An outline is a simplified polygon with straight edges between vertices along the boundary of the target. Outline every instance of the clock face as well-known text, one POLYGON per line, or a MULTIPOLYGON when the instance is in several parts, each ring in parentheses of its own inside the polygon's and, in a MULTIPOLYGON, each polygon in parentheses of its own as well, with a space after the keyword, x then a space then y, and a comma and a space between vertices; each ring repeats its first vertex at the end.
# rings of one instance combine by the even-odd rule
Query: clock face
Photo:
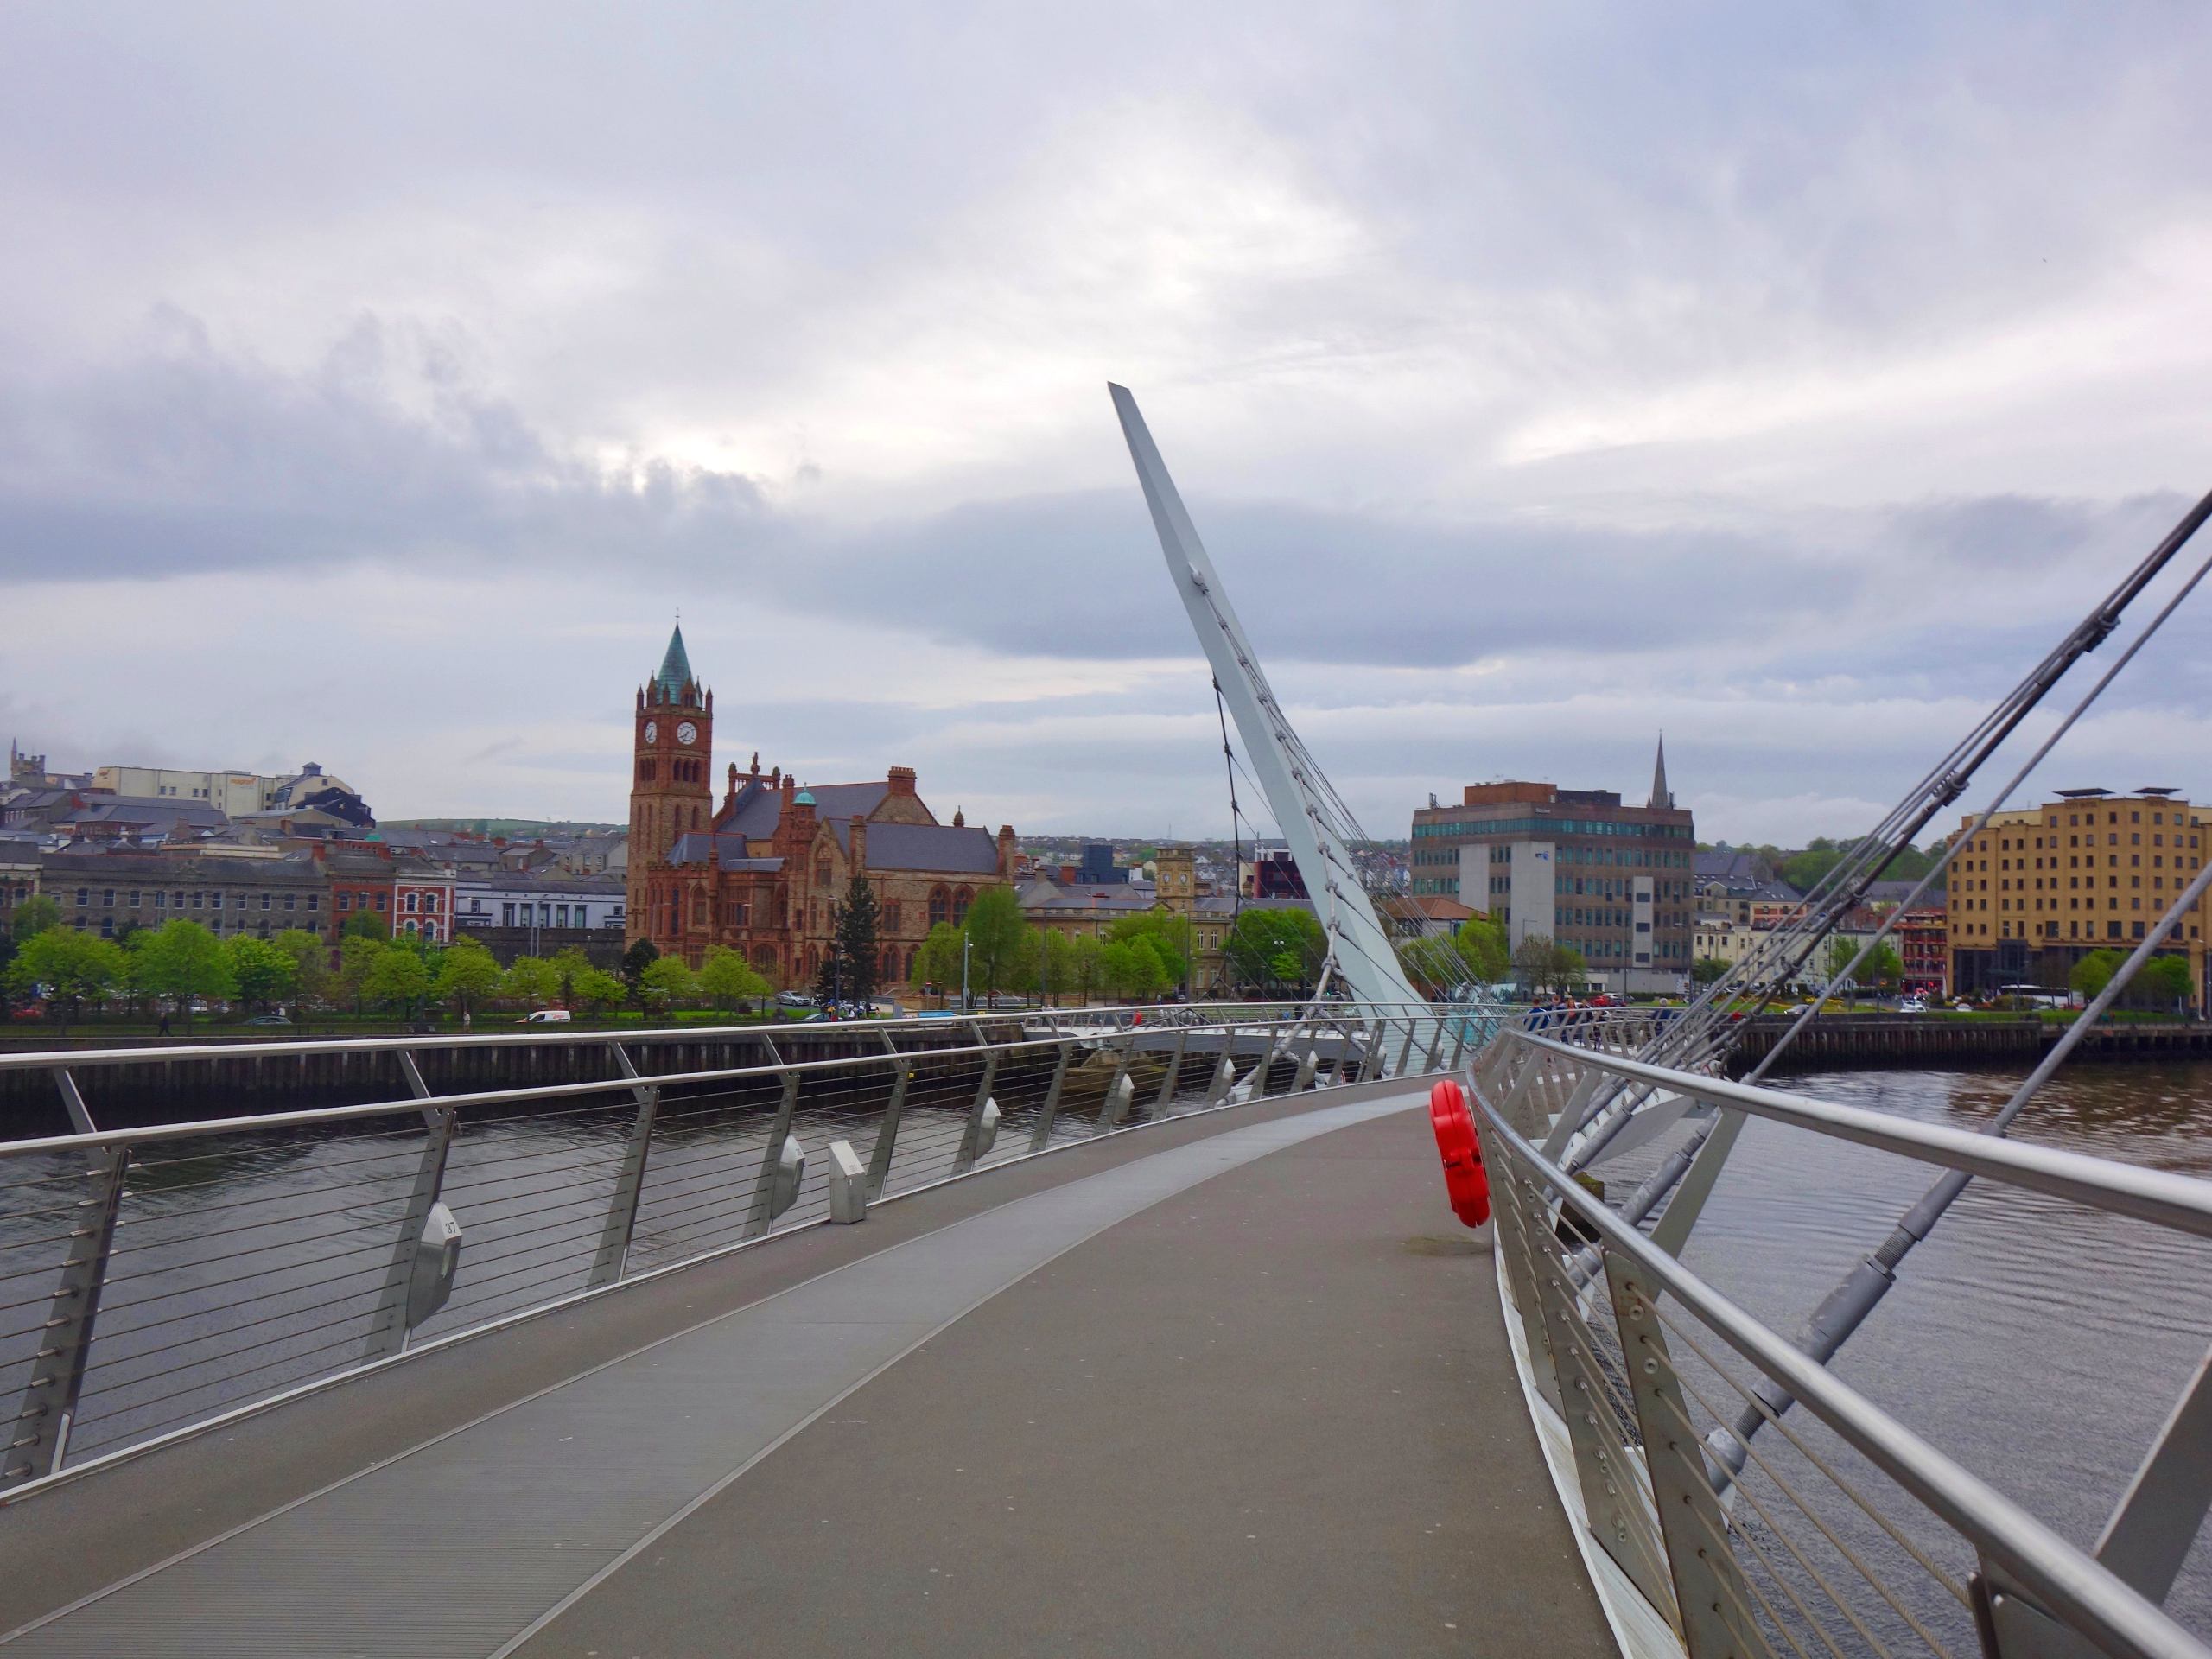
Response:
POLYGON ((690 721, 684 721, 678 725, 676 731, 677 738, 679 743, 687 746, 695 744, 697 735, 697 729, 695 724, 690 721))
POLYGON ((645 741, 650 744, 657 741, 658 733, 657 721, 648 721, 644 728, 645 741))

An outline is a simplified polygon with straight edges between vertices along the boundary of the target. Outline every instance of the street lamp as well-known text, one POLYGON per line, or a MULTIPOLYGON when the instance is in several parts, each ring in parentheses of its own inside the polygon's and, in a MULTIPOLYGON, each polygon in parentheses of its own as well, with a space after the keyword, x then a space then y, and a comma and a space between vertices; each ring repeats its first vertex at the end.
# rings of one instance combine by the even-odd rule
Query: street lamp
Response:
POLYGON ((969 955, 972 950, 972 941, 963 931, 963 938, 962 984, 962 1007, 963 1012, 972 1012, 972 1004, 969 989, 969 955))

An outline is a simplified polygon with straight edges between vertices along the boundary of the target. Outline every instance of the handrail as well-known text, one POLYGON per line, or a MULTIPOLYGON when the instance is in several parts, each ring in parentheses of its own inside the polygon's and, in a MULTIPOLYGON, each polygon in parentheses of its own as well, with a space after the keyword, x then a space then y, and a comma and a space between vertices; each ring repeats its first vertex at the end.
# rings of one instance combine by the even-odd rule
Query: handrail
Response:
MULTIPOLYGON (((907 1051, 871 1050, 816 1059, 773 1062, 754 1065, 632 1075, 423 1096, 410 1095, 352 1105, 130 1128, 0 1142, 0 1159, 34 1154, 152 1143, 216 1134, 240 1134, 276 1128, 317 1125, 421 1111, 428 1105, 444 1109, 597 1094, 632 1094, 640 1088, 721 1082, 975 1057, 1025 1048, 1052 1048, 1082 1037, 1055 1036, 907 1051)), ((1239 1022, 1173 1027, 1184 1033, 1234 1031, 1239 1022)), ((1270 1023, 1247 1019, 1241 1024, 1247 1031, 1270 1023)))
POLYGON ((2202 1236, 2212 1236, 2212 1181, 1936 1124, 1921 1123, 1882 1113, 1701 1074, 1687 1073, 1522 1032, 1514 1032, 1510 1041, 1572 1058, 1576 1064, 1630 1081, 1643 1082, 1766 1119, 1938 1166, 1980 1175, 2202 1236))
POLYGON ((2212 1649, 2115 1575, 1753 1318, 1617 1215, 1523 1136, 1478 1090, 1475 1100, 1494 1147, 1533 1172, 1550 1198, 1596 1236, 1604 1249, 1618 1252, 1763 1374, 1787 1388, 1820 1419, 1875 1465, 2088 1635, 2116 1651, 2161 1659, 2206 1659, 2212 1649))

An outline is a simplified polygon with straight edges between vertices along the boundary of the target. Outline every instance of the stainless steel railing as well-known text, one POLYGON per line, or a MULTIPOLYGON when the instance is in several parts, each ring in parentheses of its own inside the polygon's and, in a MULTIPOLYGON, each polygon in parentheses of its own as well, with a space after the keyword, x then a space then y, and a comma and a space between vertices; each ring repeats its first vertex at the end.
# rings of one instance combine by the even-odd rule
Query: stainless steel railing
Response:
POLYGON ((1601 1592, 1650 1650, 1716 1655, 1982 1654, 1998 1659, 2097 1653, 2203 1659, 2211 1650, 2161 1609, 2212 1496, 2212 1355, 2196 1370, 2094 1551, 2082 1550, 1684 1267, 1678 1257, 1712 1186, 1691 1173, 1648 1235, 1585 1187, 1562 1155, 1601 1090, 1658 1128, 1613 1135, 1609 1156, 1684 1122, 1722 1111, 1764 1119, 1807 1136, 1808 1154, 1839 1141, 2049 1195, 2187 1235, 2212 1237, 2212 1182, 1907 1120, 1631 1058, 1633 1014, 1552 1033, 1511 1027, 1476 1063, 1474 1106, 1492 1185, 1500 1285, 1535 1422, 1601 1592))
POLYGON ((49 1069, 86 1119, 128 1085, 130 1068, 391 1050, 407 1094, 359 1104, 0 1143, 0 1400, 17 1400, 0 1470, 0 1493, 11 1495, 374 1364, 988 1167, 1156 1122, 1363 1079, 1459 1065, 1493 1028, 1474 1010, 1325 1004, 1007 1012, 969 1020, 619 1033, 556 1033, 10 1055, 0 1067, 49 1069), (596 1079, 432 1093, 418 1055, 517 1044, 600 1046, 607 1074, 596 1079), (658 1045, 741 1037, 760 1051, 739 1065, 654 1070, 658 1045), (778 1041, 834 1033, 861 1046, 832 1058, 785 1059, 778 1041), (98 1077, 88 1112, 77 1076, 98 1077))

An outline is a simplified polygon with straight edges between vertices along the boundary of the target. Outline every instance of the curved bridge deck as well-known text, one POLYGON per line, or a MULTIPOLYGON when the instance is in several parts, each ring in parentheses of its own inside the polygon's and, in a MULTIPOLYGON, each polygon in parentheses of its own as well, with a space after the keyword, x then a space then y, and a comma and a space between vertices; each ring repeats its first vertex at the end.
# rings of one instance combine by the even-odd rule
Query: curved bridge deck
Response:
POLYGON ((1517 1399, 1485 1253, 1447 1217, 1418 1090, 1383 1083, 1182 1123, 988 1174, 874 1210, 861 1227, 814 1230, 349 1382, 0 1510, 0 1609, 13 1653, 464 1655, 979 1653, 1604 1653, 1611 1649, 1517 1399))

